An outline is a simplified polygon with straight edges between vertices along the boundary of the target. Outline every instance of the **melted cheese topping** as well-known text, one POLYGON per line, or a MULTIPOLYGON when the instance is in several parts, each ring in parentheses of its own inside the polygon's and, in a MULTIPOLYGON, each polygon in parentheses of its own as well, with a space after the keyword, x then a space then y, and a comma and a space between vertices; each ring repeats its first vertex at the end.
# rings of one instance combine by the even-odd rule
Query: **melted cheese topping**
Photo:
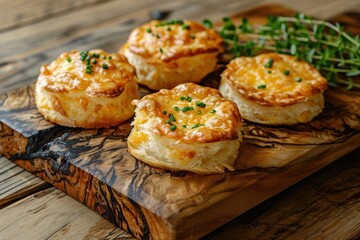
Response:
POLYGON ((90 62, 92 66, 91 73, 86 73, 87 63, 81 60, 80 52, 76 51, 73 51, 69 53, 64 53, 49 65, 44 65, 41 69, 40 77, 38 78, 39 84, 47 90, 53 92, 84 92, 88 95, 93 96, 103 96, 114 97, 118 96, 123 92, 125 84, 134 79, 136 75, 134 67, 130 65, 125 57, 119 54, 109 54, 101 50, 93 50, 88 53, 89 57, 93 54, 99 54, 99 58, 91 57, 90 62), (102 66, 109 67, 106 69, 102 66))
MULTIPOLYGON (((141 129, 141 127, 146 128, 155 134, 169 137, 187 143, 195 142, 200 143, 239 139, 238 132, 241 127, 242 120, 236 104, 231 101, 225 99, 218 90, 200 86, 192 83, 186 84, 182 84, 170 90, 162 90, 156 93, 148 95, 139 100, 134 100, 133 104, 137 105, 135 122, 134 120, 134 126, 141 129), (184 108, 193 108, 193 110, 184 111, 184 108), (206 104, 206 106, 196 106, 202 103, 206 104), (174 117, 173 119, 170 114, 174 117)), ((144 141, 145 136, 139 136, 139 142, 144 141)))
POLYGON ((148 59, 151 62, 157 62, 159 61, 166 62, 186 56, 192 56, 198 54, 219 52, 223 52, 222 39, 214 30, 205 28, 203 25, 189 20, 184 20, 182 24, 171 24, 162 26, 160 21, 153 21, 135 29, 134 29, 130 35, 125 48, 129 48, 130 51, 143 57, 148 59))
POLYGON ((222 74, 222 81, 228 81, 233 86, 239 90, 239 92, 247 98, 265 106, 285 106, 294 104, 303 101, 309 97, 322 92, 327 88, 327 81, 316 69, 306 62, 298 61, 295 57, 282 54, 268 53, 253 57, 240 57, 233 60, 227 65, 227 69, 222 74), (268 65, 270 59, 272 59, 272 66, 268 65))

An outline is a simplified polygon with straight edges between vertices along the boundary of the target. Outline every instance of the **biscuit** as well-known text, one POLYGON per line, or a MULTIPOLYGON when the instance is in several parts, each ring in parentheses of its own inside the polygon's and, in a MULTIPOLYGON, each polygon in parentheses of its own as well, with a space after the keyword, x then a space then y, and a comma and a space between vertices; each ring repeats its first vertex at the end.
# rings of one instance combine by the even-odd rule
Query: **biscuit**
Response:
POLYGON ((186 83, 169 90, 164 89, 156 93, 148 95, 139 100, 132 101, 136 106, 133 128, 128 138, 128 148, 130 153, 140 160, 150 165, 176 171, 189 171, 202 174, 223 173, 225 169, 234 170, 233 164, 237 157, 242 139, 241 131, 242 125, 242 119, 235 103, 224 98, 218 90, 201 86, 191 83, 186 83))
POLYGON ((198 83, 209 73, 215 70, 218 58, 223 51, 222 39, 214 30, 205 28, 203 25, 189 20, 171 20, 167 22, 153 21, 137 28, 132 31, 126 44, 119 51, 126 56, 131 64, 136 68, 139 83, 148 87, 153 90, 168 89, 172 88, 182 83, 189 82, 198 83))
POLYGON ((327 86, 327 81, 316 69, 306 62, 300 61, 292 56, 281 54, 271 53, 267 53, 253 57, 240 57, 233 60, 228 64, 221 76, 220 92, 227 98, 235 102, 237 105, 243 118, 250 121, 264 124, 277 125, 290 125, 300 123, 305 123, 311 120, 323 110, 324 106, 324 100, 323 93, 327 86))
POLYGON ((64 53, 49 65, 42 66, 40 74, 36 83, 35 92, 35 102, 39 111, 47 119, 60 125, 71 127, 94 128, 108 127, 119 124, 127 120, 133 116, 135 107, 130 104, 132 100, 138 98, 138 88, 136 74, 134 67, 130 65, 125 57, 119 54, 109 54, 101 50, 88 51, 64 53))

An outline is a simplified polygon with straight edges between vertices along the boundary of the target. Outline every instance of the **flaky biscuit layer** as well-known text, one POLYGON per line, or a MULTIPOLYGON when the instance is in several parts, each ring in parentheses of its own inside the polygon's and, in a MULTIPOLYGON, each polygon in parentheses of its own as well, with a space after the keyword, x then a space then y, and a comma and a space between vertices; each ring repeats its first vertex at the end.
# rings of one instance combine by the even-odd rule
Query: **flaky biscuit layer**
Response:
POLYGON ((208 53, 218 53, 223 51, 222 38, 212 29, 208 29, 202 25, 193 21, 187 20, 182 20, 183 23, 169 24, 162 24, 165 23, 155 20, 141 26, 132 31, 127 42, 127 46, 131 52, 147 59, 149 63, 169 62, 182 57, 191 56, 208 53))
POLYGON ((310 97, 323 92, 327 87, 327 81, 316 69, 306 62, 297 60, 295 57, 283 54, 267 53, 252 57, 240 57, 233 60, 227 65, 226 69, 222 74, 222 80, 233 86, 242 95, 246 98, 259 104, 265 106, 289 106, 303 101, 310 97))
POLYGON ((38 110, 43 114, 45 118, 51 121, 64 126, 91 128, 107 127, 119 124, 132 116, 134 108, 131 104, 132 100, 138 98, 138 88, 135 70, 128 62, 125 57, 119 54, 109 54, 101 50, 95 50, 88 52, 84 52, 73 51, 69 53, 64 53, 49 65, 44 65, 38 78, 35 90, 35 100, 38 110))
POLYGON ((223 51, 222 39, 214 30, 206 28, 200 24, 189 20, 174 20, 167 22, 153 21, 137 28, 132 31, 126 44, 120 49, 120 53, 124 54, 136 69, 139 83, 148 87, 154 90, 159 90, 164 88, 169 89, 186 82, 199 83, 206 75, 215 70, 217 61, 219 56, 223 51))
POLYGON ((241 132, 242 121, 238 109, 234 103, 223 98, 218 90, 199 86, 192 83, 182 84, 170 90, 162 90, 156 93, 148 95, 139 100, 132 101, 136 106, 136 115, 133 123, 134 127, 131 132, 128 141, 129 152, 139 159, 151 165, 173 170, 183 170, 206 174, 223 172, 226 169, 234 170, 232 166, 237 156, 242 137, 241 132))

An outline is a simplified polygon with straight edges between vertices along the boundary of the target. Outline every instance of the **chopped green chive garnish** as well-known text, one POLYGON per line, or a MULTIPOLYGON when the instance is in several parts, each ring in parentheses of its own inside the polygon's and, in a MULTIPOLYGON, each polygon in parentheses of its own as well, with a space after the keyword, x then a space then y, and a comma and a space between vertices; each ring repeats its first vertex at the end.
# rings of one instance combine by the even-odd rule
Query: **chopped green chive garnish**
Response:
POLYGON ((172 125, 170 128, 171 131, 175 131, 177 127, 175 126, 177 125, 172 125))
POLYGON ((207 19, 204 19, 203 21, 203 25, 206 27, 211 29, 212 27, 213 29, 213 24, 211 20, 207 19))
POLYGON ((268 71, 266 72, 270 74, 271 72, 271 70, 266 70, 268 71))
POLYGON ((92 53, 91 57, 98 58, 100 57, 100 54, 96 53, 92 53))
POLYGON ((88 66, 90 63, 90 56, 86 56, 85 61, 88 66))
POLYGON ((191 106, 186 106, 180 110, 183 112, 186 112, 192 110, 193 110, 195 109, 191 106))
POLYGON ((199 110, 198 109, 197 114, 201 115, 199 114, 202 114, 202 112, 203 111, 199 110))
POLYGON ((166 26, 171 25, 175 25, 177 24, 182 25, 184 24, 183 20, 175 19, 170 20, 165 22, 162 22, 156 25, 156 27, 166 26))
POLYGON ((92 62, 93 64, 97 64, 97 60, 95 59, 93 59, 92 62))
POLYGON ((231 22, 232 21, 230 17, 224 17, 223 20, 224 23, 231 22))
POLYGON ((182 29, 189 29, 191 27, 189 25, 183 24, 182 27, 182 29))
POLYGON ((112 60, 112 56, 108 56, 110 57, 107 59, 112 60))
POLYGON ((196 123, 198 124, 195 124, 192 128, 192 129, 202 126, 204 126, 204 124, 196 123))
POLYGON ((185 101, 191 102, 192 100, 193 99, 189 96, 185 97, 186 96, 182 96, 181 95, 180 100, 184 101, 182 100, 187 100, 185 101))
POLYGON ((152 32, 151 28, 148 28, 145 30, 149 33, 151 33, 152 32))
POLYGON ((87 65, 86 68, 85 72, 88 74, 91 74, 93 72, 92 69, 93 66, 91 65, 87 65))
POLYGON ((168 118, 166 121, 165 119, 165 123, 170 124, 171 126, 171 122, 168 118))
POLYGON ((216 110, 214 109, 209 112, 211 113, 216 113, 216 110))
POLYGON ((104 59, 106 59, 106 56, 101 57, 104 59))
POLYGON ((266 63, 264 66, 267 68, 271 68, 273 64, 273 59, 270 58, 266 63))
POLYGON ((180 110, 179 107, 175 106, 173 109, 176 111, 179 111, 180 110))
POLYGON ((193 34, 191 34, 190 37, 191 39, 195 39, 195 35, 193 34))
POLYGON ((298 77, 294 79, 296 80, 295 81, 297 82, 301 82, 302 80, 302 78, 298 77))
POLYGON ((173 114, 169 114, 169 118, 172 122, 176 122, 176 120, 173 114))
POLYGON ((69 56, 65 59, 70 63, 72 60, 70 56, 69 56))
POLYGON ((159 48, 159 50, 162 54, 163 53, 163 49, 161 48, 159 48))
POLYGON ((165 115, 167 114, 167 111, 165 111, 161 112, 165 115))
POLYGON ((259 89, 266 89, 266 85, 260 85, 256 87, 259 89))
POLYGON ((182 125, 183 128, 187 128, 187 126, 186 125, 182 125))
POLYGON ((290 70, 286 69, 287 70, 284 70, 283 74, 287 76, 290 74, 290 70))
POLYGON ((110 67, 106 64, 103 64, 101 67, 104 69, 108 69, 110 67))
POLYGON ((81 51, 80 54, 81 57, 80 58, 81 61, 84 61, 86 58, 89 52, 90 51, 81 51))
POLYGON ((85 72, 88 74, 91 74, 92 73, 92 69, 90 68, 86 68, 85 72))
POLYGON ((171 28, 169 26, 165 29, 168 31, 171 31, 171 28))
POLYGON ((196 106, 203 108, 207 107, 206 106, 206 104, 202 102, 198 101, 196 101, 195 105, 196 103, 196 106))

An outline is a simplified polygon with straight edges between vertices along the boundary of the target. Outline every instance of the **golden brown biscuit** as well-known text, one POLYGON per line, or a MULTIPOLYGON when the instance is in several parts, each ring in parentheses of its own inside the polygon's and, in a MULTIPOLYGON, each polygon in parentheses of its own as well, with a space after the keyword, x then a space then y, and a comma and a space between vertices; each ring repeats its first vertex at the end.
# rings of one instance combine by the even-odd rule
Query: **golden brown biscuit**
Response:
POLYGON ((167 22, 153 21, 135 29, 131 33, 127 42, 120 50, 128 59, 131 64, 136 68, 139 83, 149 87, 154 90, 159 90, 163 88, 169 89, 174 87, 181 83, 190 82, 198 83, 209 73, 215 69, 218 55, 223 52, 222 39, 214 30, 205 28, 203 25, 189 20, 172 20, 167 22))
POLYGON ((101 50, 88 51, 64 53, 49 65, 44 65, 38 78, 35 90, 35 101, 39 112, 43 114, 45 118, 55 123, 66 126, 73 127, 94 128, 107 127, 119 124, 130 118, 134 113, 134 108, 131 104, 132 100, 138 98, 138 89, 135 69, 130 65, 125 57, 119 54, 109 54, 101 50))
POLYGON ((134 127, 131 132, 128 138, 128 142, 129 152, 138 159, 153 166, 174 170, 184 170, 203 174, 220 173, 225 171, 225 169, 234 170, 233 165, 238 153, 242 137, 241 133, 242 121, 241 117, 235 103, 224 98, 218 90, 200 86, 192 83, 186 84, 182 84, 170 90, 162 90, 156 93, 148 95, 139 100, 134 100, 133 103, 137 106, 135 111, 136 115, 133 123, 134 127))
POLYGON ((228 64, 226 69, 222 74, 220 90, 224 96, 236 103, 244 119, 255 122, 266 124, 285 124, 287 125, 308 122, 321 112, 324 107, 323 91, 327 88, 327 81, 316 69, 306 62, 300 61, 293 57, 288 55, 272 53, 268 53, 253 57, 240 57, 233 60, 228 64))

